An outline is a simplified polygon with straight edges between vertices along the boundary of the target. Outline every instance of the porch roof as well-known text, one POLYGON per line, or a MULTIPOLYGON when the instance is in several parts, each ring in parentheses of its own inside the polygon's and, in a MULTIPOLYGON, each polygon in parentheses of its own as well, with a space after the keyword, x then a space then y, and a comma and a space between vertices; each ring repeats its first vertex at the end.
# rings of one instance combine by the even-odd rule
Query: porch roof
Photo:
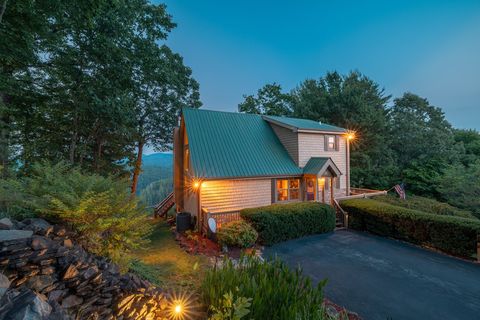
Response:
POLYGON ((338 176, 341 175, 341 172, 332 160, 328 157, 311 157, 303 169, 303 173, 306 174, 319 175, 323 174, 326 170, 330 168, 333 173, 338 176))

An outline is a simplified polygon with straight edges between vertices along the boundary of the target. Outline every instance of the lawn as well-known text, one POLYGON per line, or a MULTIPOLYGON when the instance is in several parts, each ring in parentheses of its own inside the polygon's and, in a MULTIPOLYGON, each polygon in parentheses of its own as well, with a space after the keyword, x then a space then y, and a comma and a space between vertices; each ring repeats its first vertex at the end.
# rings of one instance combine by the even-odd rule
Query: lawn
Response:
POLYGON ((208 261, 206 257, 202 256, 190 255, 183 250, 176 241, 169 225, 164 220, 151 220, 154 225, 154 230, 150 237, 150 243, 145 250, 138 252, 134 255, 135 261, 132 263, 131 270, 153 283, 162 287, 177 289, 188 288, 197 288, 203 276, 203 274, 208 265, 208 261))

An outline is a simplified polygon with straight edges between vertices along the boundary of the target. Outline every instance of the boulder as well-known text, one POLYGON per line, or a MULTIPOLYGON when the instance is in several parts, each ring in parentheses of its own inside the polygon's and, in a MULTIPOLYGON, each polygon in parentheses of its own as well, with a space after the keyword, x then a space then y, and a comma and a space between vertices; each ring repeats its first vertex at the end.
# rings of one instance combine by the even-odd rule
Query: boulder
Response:
POLYGON ((27 230, 32 230, 35 234, 47 236, 52 232, 54 227, 45 220, 44 219, 36 218, 30 218, 22 221, 22 223, 26 224, 27 225, 23 228, 27 230))
POLYGON ((0 230, 8 230, 13 228, 14 226, 12 222, 9 218, 4 218, 0 219, 0 230))
POLYGON ((44 289, 52 285, 56 280, 55 278, 50 275, 38 275, 31 278, 26 282, 26 286, 29 288, 38 292, 40 292, 44 289))
POLYGON ((31 247, 33 250, 37 250, 48 249, 49 247, 53 247, 53 241, 50 240, 50 239, 40 236, 33 236, 31 242, 31 247))
POLYGON ((26 239, 30 238, 32 236, 33 232, 28 230, 0 230, 0 242, 4 242, 11 241, 26 239))
POLYGON ((2 306, 8 306, 8 308, 0 310, 0 319, 30 320, 41 320, 48 319, 52 309, 50 305, 48 304, 44 295, 34 293, 34 292, 28 289, 23 289, 19 294, 10 296, 7 302, 2 299, 2 306))
POLYGON ((10 281, 4 274, 0 273, 0 300, 2 297, 8 289, 9 287, 11 282, 10 281))

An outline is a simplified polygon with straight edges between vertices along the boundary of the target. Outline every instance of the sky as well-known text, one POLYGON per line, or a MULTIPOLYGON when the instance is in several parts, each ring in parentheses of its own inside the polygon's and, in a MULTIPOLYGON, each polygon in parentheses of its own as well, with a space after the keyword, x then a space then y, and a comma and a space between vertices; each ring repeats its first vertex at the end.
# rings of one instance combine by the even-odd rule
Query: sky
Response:
POLYGON ((408 90, 428 99, 431 104, 443 108, 448 120, 457 128, 480 128, 480 0, 470 1, 312 1, 249 1, 206 1, 166 0, 167 10, 178 25, 170 34, 166 44, 183 56, 185 64, 192 68, 194 78, 199 82, 203 108, 217 110, 236 111, 245 94, 253 94, 266 83, 278 82, 285 91, 289 91, 308 78, 318 79, 328 71, 336 70, 344 74, 356 69, 384 87, 386 93, 398 97, 408 90))

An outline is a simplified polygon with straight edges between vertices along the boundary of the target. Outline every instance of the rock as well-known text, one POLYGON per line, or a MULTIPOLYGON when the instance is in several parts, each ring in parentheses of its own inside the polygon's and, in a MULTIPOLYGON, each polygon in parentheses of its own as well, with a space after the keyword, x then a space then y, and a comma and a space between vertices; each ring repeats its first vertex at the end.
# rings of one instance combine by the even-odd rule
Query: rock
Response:
POLYGON ((0 230, 8 230, 13 228, 14 226, 12 222, 9 218, 4 218, 0 219, 0 230))
POLYGON ((83 301, 83 299, 75 295, 71 295, 63 299, 61 306, 68 309, 69 308, 80 305, 83 301))
POLYGON ((65 295, 66 291, 67 290, 54 290, 49 293, 48 298, 49 301, 54 301, 59 302, 64 295, 65 295))
POLYGON ((30 238, 32 236, 33 232, 28 230, 0 230, 0 242, 18 240, 30 238))
POLYGON ((47 303, 45 295, 37 294, 28 289, 25 289, 17 295, 12 298, 8 302, 4 302, 3 305, 9 305, 8 309, 3 310, 0 313, 0 319, 30 320, 39 320, 48 319, 50 314, 52 310, 51 306, 47 303))
POLYGON ((52 246, 52 242, 51 240, 41 236, 34 236, 32 237, 31 246, 33 250, 39 250, 46 249, 52 246))
POLYGON ((26 224, 26 225, 24 229, 29 230, 31 230, 36 234, 47 236, 53 231, 53 226, 46 221, 46 220, 38 218, 29 218, 31 219, 26 219, 21 222, 26 224))
POLYGON ((65 272, 63 276, 63 280, 71 279, 76 277, 79 273, 77 268, 73 265, 70 265, 65 272))
POLYGON ((54 234, 60 237, 61 237, 65 236, 67 232, 65 227, 56 225, 54 227, 54 234))
POLYGON ((2 297, 8 289, 9 287, 11 282, 10 281, 4 274, 0 273, 0 300, 2 297))
POLYGON ((39 292, 48 287, 52 285, 56 280, 50 275, 38 275, 31 278, 26 282, 26 286, 31 289, 36 291, 39 292))
POLYGON ((63 242, 63 246, 68 248, 72 248, 73 247, 73 243, 71 239, 65 239, 63 242))
POLYGON ((98 269, 96 266, 93 266, 84 271, 82 275, 85 280, 86 278, 86 280, 91 278, 97 274, 99 270, 98 269))

